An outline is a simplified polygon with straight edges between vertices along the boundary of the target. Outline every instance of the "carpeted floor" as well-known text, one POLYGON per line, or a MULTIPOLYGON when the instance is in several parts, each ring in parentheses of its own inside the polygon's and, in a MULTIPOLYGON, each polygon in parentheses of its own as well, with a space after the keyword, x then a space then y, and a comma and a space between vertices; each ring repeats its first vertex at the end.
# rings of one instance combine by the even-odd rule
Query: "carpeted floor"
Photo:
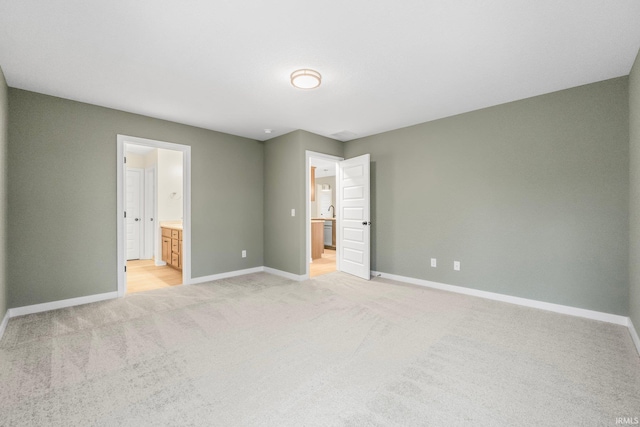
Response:
POLYGON ((262 273, 195 285, 162 289, 93 304, 11 319, 0 345, 0 425, 125 426, 166 425, 273 426, 409 426, 616 425, 617 417, 640 417, 640 359, 625 327, 397 283, 379 278, 369 282, 336 272, 301 283, 262 273))

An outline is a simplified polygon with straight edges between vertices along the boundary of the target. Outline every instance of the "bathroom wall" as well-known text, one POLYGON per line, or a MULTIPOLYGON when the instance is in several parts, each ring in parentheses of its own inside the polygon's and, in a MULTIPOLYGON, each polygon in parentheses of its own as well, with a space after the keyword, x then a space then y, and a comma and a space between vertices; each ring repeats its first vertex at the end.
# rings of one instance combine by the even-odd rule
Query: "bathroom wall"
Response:
POLYGON ((314 212, 313 216, 318 217, 324 216, 325 217, 333 217, 335 209, 331 209, 331 212, 324 211, 323 213, 321 210, 320 203, 321 187, 324 183, 330 185, 331 193, 331 205, 336 206, 336 195, 335 180, 335 176, 326 177, 316 178, 316 201, 314 206, 312 206, 312 212, 314 212))
POLYGON ((157 151, 157 192, 158 222, 167 221, 175 221, 183 219, 183 153, 178 151, 159 149, 157 151))

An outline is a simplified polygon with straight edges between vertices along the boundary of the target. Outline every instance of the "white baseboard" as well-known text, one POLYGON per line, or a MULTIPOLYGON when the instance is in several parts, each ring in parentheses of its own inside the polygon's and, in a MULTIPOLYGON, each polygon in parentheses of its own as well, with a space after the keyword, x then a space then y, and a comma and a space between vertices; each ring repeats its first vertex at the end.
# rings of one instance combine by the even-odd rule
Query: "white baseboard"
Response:
POLYGON ((291 280, 298 281, 303 281, 308 279, 308 275, 298 275, 283 271, 275 269, 268 267, 264 267, 264 272, 283 277, 291 280))
POLYGON ((238 276, 242 275, 251 274, 264 271, 264 267, 260 266, 262 267, 257 267, 248 269, 233 271, 217 274, 212 275, 193 278, 187 284, 195 284, 218 280, 238 276))
POLYGON ((110 299, 114 299, 118 297, 118 292, 116 291, 111 292, 74 298, 44 303, 9 309, 9 317, 13 318, 14 317, 31 314, 58 309, 81 305, 110 299))
MULTIPOLYGON (((623 316, 545 302, 495 293, 408 277, 380 272, 371 271, 372 277, 379 277, 406 283, 457 293, 524 306, 569 315, 616 324, 628 327, 632 339, 640 355, 640 338, 630 318, 623 316)), ((0 325, 0 340, 6 329, 9 319, 15 317, 106 300, 118 298, 118 293, 116 291, 105 293, 8 309, 0 325)), ((268 267, 261 266, 253 268, 228 272, 207 276, 193 278, 188 284, 194 284, 261 272, 265 272, 297 281, 303 281, 309 278, 305 275, 297 275, 268 267)))
MULTIPOLYGON (((115 291, 106 293, 74 298, 8 309, 4 319, 0 325, 0 339, 8 322, 9 318, 48 311, 63 308, 111 299, 119 298, 118 291, 115 291)), ((298 281, 304 281, 306 277, 293 274, 286 272, 261 266, 253 268, 228 272, 207 276, 192 278, 187 284, 194 284, 217 280, 232 277, 261 272, 266 272, 298 281)))
POLYGON ((630 334, 635 345, 639 355, 640 355, 640 338, 630 318, 629 318, 628 322, 628 326, 630 334))
POLYGON ((534 308, 569 315, 591 319, 625 326, 629 326, 629 317, 601 312, 534 300, 501 294, 458 286, 445 284, 380 272, 371 271, 372 276, 378 276, 389 279, 412 284, 463 294, 534 308))
POLYGON ((3 319, 1 323, 0 324, 0 340, 1 340, 3 336, 7 326, 10 316, 9 310, 7 310, 3 319))

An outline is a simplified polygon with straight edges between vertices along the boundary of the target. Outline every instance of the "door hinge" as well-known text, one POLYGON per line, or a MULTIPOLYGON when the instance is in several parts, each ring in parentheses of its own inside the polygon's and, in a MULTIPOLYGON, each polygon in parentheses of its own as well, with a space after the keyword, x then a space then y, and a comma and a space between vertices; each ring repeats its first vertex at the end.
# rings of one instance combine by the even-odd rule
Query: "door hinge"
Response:
POLYGON ((127 268, 125 265, 124 267, 124 271, 126 274, 127 270, 127 268))
POLYGON ((125 155, 124 160, 125 165, 127 163, 127 159, 125 155))
POLYGON ((128 217, 127 216, 126 210, 124 213, 124 218, 128 217))

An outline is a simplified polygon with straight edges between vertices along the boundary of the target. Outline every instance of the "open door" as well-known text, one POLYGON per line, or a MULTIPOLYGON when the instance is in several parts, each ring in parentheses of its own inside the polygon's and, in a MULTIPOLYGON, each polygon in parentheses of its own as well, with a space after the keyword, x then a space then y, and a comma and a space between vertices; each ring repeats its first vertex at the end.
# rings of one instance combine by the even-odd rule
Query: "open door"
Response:
POLYGON ((339 162, 337 174, 339 192, 339 198, 337 202, 340 212, 338 216, 338 261, 339 270, 370 281, 370 155, 366 154, 357 157, 339 162))

